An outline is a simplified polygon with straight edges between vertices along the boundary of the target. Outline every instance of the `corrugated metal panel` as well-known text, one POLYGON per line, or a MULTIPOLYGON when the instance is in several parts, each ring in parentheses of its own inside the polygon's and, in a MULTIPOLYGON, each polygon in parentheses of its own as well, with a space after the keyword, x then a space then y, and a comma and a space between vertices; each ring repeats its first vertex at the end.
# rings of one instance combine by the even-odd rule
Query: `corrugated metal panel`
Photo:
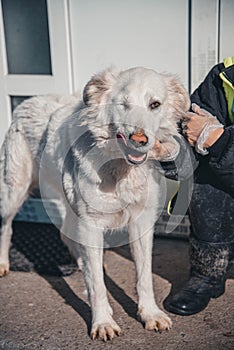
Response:
POLYGON ((219 0, 192 0, 191 16, 191 90, 193 91, 200 83, 213 65, 217 63, 218 61, 219 33, 219 0))
POLYGON ((234 0, 221 0, 220 9, 220 55, 219 53, 220 60, 223 60, 223 58, 233 56, 234 54, 234 41, 233 37, 234 27, 234 0))
MULTIPOLYGON (((60 228, 62 223, 62 217, 64 214, 63 208, 58 200, 43 200, 43 204, 40 199, 31 198, 25 202, 23 206, 15 218, 15 221, 21 221, 41 223, 51 223, 55 224, 57 228, 60 228)), ((169 215, 164 210, 156 224, 155 229, 155 235, 160 236, 173 237, 188 238, 190 231, 190 224, 189 219, 187 215, 182 219, 179 217, 174 217, 170 218, 170 225, 168 226, 169 215), (173 227, 173 231, 170 231, 170 226, 173 227)))

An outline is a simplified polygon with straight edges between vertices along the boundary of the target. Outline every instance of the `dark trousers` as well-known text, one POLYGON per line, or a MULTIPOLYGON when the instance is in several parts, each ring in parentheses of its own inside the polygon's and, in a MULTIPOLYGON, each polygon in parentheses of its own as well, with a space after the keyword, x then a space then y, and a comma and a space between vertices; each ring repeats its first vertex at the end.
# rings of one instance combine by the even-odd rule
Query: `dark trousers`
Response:
POLYGON ((189 214, 191 225, 190 250, 190 254, 191 270, 201 275, 213 278, 217 278, 225 276, 234 257, 234 199, 228 194, 208 184, 195 184, 189 209, 189 214))

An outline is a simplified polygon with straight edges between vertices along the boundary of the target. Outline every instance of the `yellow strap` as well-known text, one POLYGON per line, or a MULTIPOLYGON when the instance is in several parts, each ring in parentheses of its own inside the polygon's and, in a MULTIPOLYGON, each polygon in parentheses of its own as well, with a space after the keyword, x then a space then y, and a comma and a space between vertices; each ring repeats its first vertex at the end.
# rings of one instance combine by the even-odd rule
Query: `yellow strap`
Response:
POLYGON ((180 188, 180 181, 178 181, 177 187, 174 193, 171 197, 168 203, 167 208, 167 214, 170 216, 174 207, 173 199, 174 200, 175 200, 180 188))

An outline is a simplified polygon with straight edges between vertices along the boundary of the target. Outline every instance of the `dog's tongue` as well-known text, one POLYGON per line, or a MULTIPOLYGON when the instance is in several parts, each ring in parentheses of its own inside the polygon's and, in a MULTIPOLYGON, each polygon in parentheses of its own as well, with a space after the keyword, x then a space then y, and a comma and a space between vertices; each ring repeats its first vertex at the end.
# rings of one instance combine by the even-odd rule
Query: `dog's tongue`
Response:
POLYGON ((119 133, 116 135, 117 139, 122 139, 122 140, 127 147, 127 141, 125 135, 124 135, 120 133, 119 133))

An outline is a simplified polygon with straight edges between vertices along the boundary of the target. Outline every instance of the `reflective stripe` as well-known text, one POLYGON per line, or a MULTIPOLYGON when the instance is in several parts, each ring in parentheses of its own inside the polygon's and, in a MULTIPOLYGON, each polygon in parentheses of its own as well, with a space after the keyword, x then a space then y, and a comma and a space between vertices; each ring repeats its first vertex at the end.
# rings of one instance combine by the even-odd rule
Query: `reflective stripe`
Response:
MULTIPOLYGON (((223 82, 223 86, 225 93, 226 98, 228 106, 228 115, 233 125, 234 123, 234 87, 231 82, 226 75, 224 70, 224 72, 221 72, 219 75, 223 82)), ((234 64, 234 55, 233 57, 229 57, 224 59, 224 65, 226 69, 234 64)))
POLYGON ((225 68, 226 68, 234 64, 234 56, 232 57, 228 57, 224 59, 224 64, 225 68))

